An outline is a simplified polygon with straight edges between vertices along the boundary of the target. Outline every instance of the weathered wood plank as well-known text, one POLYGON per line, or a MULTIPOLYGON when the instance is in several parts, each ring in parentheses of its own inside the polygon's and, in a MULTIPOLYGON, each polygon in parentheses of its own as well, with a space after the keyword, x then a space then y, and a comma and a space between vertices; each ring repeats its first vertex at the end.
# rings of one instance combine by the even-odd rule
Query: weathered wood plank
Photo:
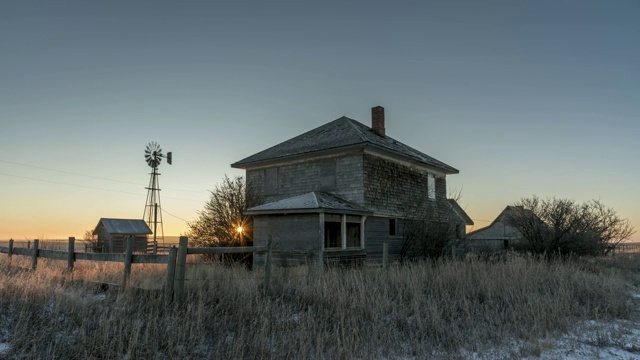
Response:
POLYGON ((174 288, 175 272, 176 268, 177 248, 171 247, 169 250, 167 265, 166 281, 165 288, 165 296, 170 302, 173 298, 174 288))
POLYGON ((144 254, 146 255, 138 254, 134 254, 132 258, 132 263, 147 263, 162 264, 166 264, 168 260, 169 256, 167 255, 162 255, 144 254))
POLYGON ((31 268, 32 270, 36 270, 37 265, 37 261, 39 252, 39 239, 35 239, 34 242, 34 248, 32 254, 32 264, 31 268))
POLYGON ((67 258, 67 267, 69 271, 73 270, 74 266, 75 256, 74 258, 75 248, 75 237, 69 237, 68 241, 67 258))
POLYGON ((125 258, 125 254, 105 253, 75 253, 76 260, 102 261, 123 262, 125 258))
POLYGON ((123 288, 127 286, 127 281, 131 273, 132 260, 135 243, 133 235, 126 238, 126 251, 124 261, 124 271, 123 284, 123 288))
POLYGON ((266 247, 202 247, 198 248, 187 248, 187 254, 220 254, 227 253, 225 254, 238 253, 266 253, 269 249, 266 247))
POLYGON ((39 249, 38 257, 57 260, 67 260, 68 258, 68 254, 66 251, 52 250, 47 250, 41 249, 40 251, 39 249))
POLYGON ((186 268, 186 259, 188 252, 188 237, 180 237, 176 263, 176 270, 174 287, 174 296, 176 300, 181 300, 183 295, 185 278, 186 268))
POLYGON ((13 250, 13 254, 16 255, 32 256, 34 250, 30 248, 14 248, 13 250))

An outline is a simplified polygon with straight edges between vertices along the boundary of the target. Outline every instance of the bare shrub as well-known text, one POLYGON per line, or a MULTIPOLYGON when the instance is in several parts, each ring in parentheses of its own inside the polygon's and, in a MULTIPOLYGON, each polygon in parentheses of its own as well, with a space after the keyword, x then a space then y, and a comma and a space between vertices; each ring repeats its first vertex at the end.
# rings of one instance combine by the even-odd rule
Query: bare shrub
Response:
MULTIPOLYGON (((403 243, 400 254, 402 262, 430 259, 436 259, 453 254, 455 249, 459 242, 460 233, 465 226, 456 221, 457 217, 450 208, 445 199, 439 199, 435 202, 422 199, 417 205, 407 206, 408 211, 404 214, 403 227, 403 243)), ((457 192, 455 196, 459 199, 461 192, 457 192)))
POLYGON ((594 200, 580 204, 572 200, 552 198, 542 199, 535 196, 529 198, 524 198, 515 204, 514 211, 510 212, 507 221, 518 230, 527 241, 529 245, 527 249, 537 254, 558 255, 574 254, 579 255, 602 255, 607 254, 613 250, 615 246, 632 235, 635 231, 627 219, 620 218, 614 209, 607 207, 598 200, 594 200))

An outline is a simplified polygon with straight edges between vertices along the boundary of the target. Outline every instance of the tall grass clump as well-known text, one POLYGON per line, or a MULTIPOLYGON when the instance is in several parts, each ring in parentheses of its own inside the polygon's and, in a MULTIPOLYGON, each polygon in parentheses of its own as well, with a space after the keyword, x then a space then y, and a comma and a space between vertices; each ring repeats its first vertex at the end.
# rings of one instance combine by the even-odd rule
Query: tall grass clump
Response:
POLYGON ((101 288, 94 283, 121 280, 122 264, 100 265, 79 262, 72 274, 66 271, 61 263, 44 263, 36 272, 7 270, 6 263, 0 262, 0 342, 10 343, 9 357, 22 358, 326 358, 336 359, 359 358, 445 357, 471 351, 482 351, 485 347, 503 345, 515 339, 527 341, 567 331, 579 320, 626 318, 634 316, 629 287, 621 271, 595 262, 585 264, 581 260, 557 262, 526 258, 516 258, 505 261, 489 262, 479 260, 445 261, 381 268, 326 269, 319 273, 313 267, 275 268, 270 289, 266 291, 260 287, 263 279, 261 271, 218 264, 189 263, 187 269, 187 284, 184 300, 170 302, 162 297, 163 266, 134 265, 131 281, 134 287, 123 291, 101 288))

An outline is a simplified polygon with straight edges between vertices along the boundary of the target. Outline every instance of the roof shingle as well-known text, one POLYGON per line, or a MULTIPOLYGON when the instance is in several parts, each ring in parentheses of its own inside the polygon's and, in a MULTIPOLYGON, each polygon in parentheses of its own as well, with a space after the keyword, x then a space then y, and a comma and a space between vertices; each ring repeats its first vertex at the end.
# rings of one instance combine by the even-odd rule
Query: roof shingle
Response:
POLYGON ((418 162, 426 165, 438 168, 448 173, 458 173, 458 170, 438 160, 408 146, 388 136, 382 136, 377 134, 369 127, 355 120, 346 117, 342 117, 333 121, 241 160, 231 165, 232 167, 243 168, 265 162, 309 154, 316 152, 338 149, 353 146, 369 146, 389 152, 418 162))

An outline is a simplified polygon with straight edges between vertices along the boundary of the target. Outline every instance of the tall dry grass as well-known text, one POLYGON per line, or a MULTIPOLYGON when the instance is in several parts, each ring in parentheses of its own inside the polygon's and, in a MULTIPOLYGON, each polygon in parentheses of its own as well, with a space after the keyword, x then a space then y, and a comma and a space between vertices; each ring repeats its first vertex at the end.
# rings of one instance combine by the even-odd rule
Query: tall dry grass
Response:
POLYGON ((638 270, 595 261, 548 262, 527 258, 513 258, 505 261, 490 262, 474 260, 416 264, 388 268, 327 269, 321 275, 308 267, 275 269, 270 290, 260 291, 262 272, 214 264, 188 264, 186 298, 180 302, 166 303, 160 290, 164 275, 162 266, 134 265, 132 279, 134 286, 152 290, 102 291, 92 281, 118 282, 122 275, 122 264, 98 264, 79 261, 73 274, 65 271, 63 262, 42 262, 36 272, 6 270, 6 263, 0 263, 0 342, 10 342, 11 350, 6 356, 20 358, 348 358, 449 357, 468 351, 482 351, 490 346, 503 345, 514 339, 533 340, 568 330, 579 320, 635 317, 627 275, 638 270))

